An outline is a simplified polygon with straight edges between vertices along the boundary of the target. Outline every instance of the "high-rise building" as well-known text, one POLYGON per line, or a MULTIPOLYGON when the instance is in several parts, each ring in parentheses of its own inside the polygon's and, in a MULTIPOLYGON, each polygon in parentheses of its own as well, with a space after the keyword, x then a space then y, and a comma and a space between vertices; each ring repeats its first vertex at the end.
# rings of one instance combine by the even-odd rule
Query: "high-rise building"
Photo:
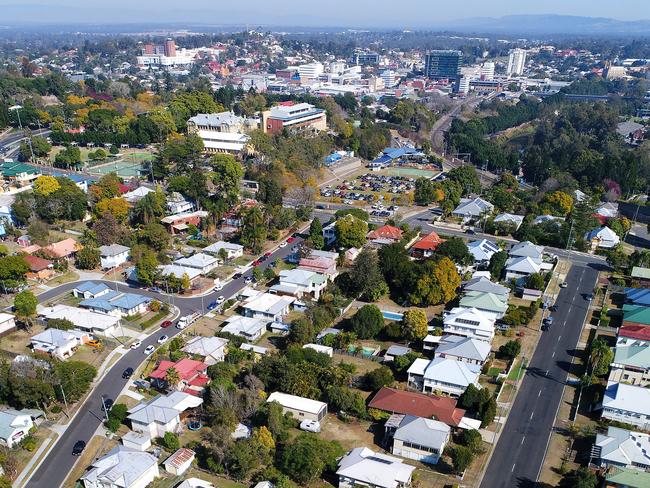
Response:
POLYGON ((398 83, 399 79, 399 75, 395 71, 391 70, 385 70, 379 75, 384 82, 384 86, 387 88, 392 88, 398 83))
POLYGON ((495 69, 495 64, 492 62, 486 62, 481 66, 480 73, 480 79, 490 81, 494 79, 495 69))
POLYGON ((526 60, 527 51, 523 49, 518 48, 511 50, 508 61, 507 72, 506 72, 508 77, 522 75, 524 71, 526 60))
POLYGON ((358 65, 375 65, 379 64, 380 60, 380 54, 373 52, 355 51, 350 60, 351 64, 358 65))
POLYGON ((175 42, 173 39, 169 38, 165 40, 164 47, 164 52, 165 56, 170 57, 175 57, 176 55, 176 47, 175 42))
POLYGON ((435 50, 425 55, 425 76, 431 79, 444 79, 457 80, 460 75, 460 67, 462 59, 462 55, 461 51, 447 50, 435 50))
POLYGON ((313 63, 305 64, 298 66, 298 72, 300 76, 301 80, 306 79, 315 79, 319 77, 324 71, 324 67, 322 63, 318 62, 313 63))

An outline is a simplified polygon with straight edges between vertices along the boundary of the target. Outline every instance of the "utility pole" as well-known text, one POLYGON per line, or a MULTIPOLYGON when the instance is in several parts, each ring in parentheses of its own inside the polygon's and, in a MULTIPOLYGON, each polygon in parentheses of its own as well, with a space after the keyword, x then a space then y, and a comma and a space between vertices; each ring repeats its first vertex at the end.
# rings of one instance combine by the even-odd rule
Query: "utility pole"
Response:
POLYGON ((60 387, 64 403, 65 407, 65 411, 66 415, 68 418, 70 417, 69 412, 68 406, 64 390, 62 384, 63 383, 59 383, 59 387, 60 387))
POLYGON ((572 235, 574 223, 573 218, 571 222, 570 231, 568 237, 566 246, 566 250, 569 250, 571 246, 572 235))
MULTIPOLYGON (((17 116, 20 130, 24 133, 24 130, 21 122, 20 113, 20 109, 22 109, 22 106, 18 105, 9 108, 9 110, 16 111, 17 116)), ((28 140, 28 144, 30 149, 31 157, 31 162, 35 162, 35 159, 32 145, 31 132, 30 133, 28 140)))
POLYGON ((104 413, 107 422, 109 419, 108 414, 108 410, 106 407, 105 399, 104 395, 101 395, 102 402, 104 413))

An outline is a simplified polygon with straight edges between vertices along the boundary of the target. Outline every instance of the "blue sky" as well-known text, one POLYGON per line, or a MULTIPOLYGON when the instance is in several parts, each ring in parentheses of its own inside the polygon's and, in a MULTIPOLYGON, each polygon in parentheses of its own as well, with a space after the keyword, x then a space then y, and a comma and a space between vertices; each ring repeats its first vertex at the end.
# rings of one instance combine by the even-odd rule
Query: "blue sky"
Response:
MULTIPOLYGON (((174 20, 207 22, 216 24, 245 22, 262 24, 313 25, 406 26, 436 25, 447 21, 471 17, 496 17, 515 14, 555 14, 613 18, 623 20, 650 19, 650 0, 461 0, 457 1, 441 0, 200 0, 110 0, 0 0, 0 6, 19 6, 33 13, 39 11, 32 6, 39 5, 50 7, 43 9, 44 17, 52 18, 50 13, 52 9, 57 9, 62 17, 92 19, 107 21, 143 20, 170 21, 174 20)), ((8 12, 17 12, 15 7, 8 12)))

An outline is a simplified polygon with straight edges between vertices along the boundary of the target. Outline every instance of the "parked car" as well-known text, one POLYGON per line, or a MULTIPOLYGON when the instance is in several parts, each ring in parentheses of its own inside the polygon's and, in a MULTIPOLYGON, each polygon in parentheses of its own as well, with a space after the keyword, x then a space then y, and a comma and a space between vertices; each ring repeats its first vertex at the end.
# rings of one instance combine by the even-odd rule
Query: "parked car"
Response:
POLYGON ((221 291, 223 289, 223 285, 224 284, 220 283, 215 284, 213 291, 221 291))
POLYGON ((592 301, 594 297, 593 293, 588 293, 584 295, 585 300, 590 301, 592 301))
POLYGON ((465 230, 465 233, 469 235, 475 235, 476 233, 473 229, 469 228, 465 230))
POLYGON ((161 344, 165 343, 168 339, 168 337, 167 335, 163 335, 159 337, 157 342, 160 344, 161 344))
POLYGON ((289 237, 286 242, 290 244, 294 242, 295 241, 295 237, 291 236, 293 237, 289 237))
POLYGON ((233 280, 234 280, 238 279, 242 277, 242 273, 238 273, 240 272, 233 274, 233 280))
POLYGON ((146 347, 144 351, 144 354, 148 355, 152 354, 155 350, 155 346, 151 345, 150 345, 146 347))
POLYGON ((101 341, 97 340, 94 339, 89 341, 85 344, 93 348, 97 349, 101 349, 102 347, 101 341))
POLYGON ((245 284, 251 284, 253 280, 251 276, 247 276, 245 279, 245 284))
POLYGON ((122 375, 122 378, 125 379, 129 379, 133 375, 134 369, 131 367, 129 367, 125 369, 122 375))
POLYGON ((150 388, 151 385, 149 381, 140 379, 136 380, 133 383, 136 388, 146 389, 150 388))
POLYGON ((86 442, 82 440, 78 440, 74 445, 72 451, 72 455, 75 456, 80 456, 84 450, 86 446, 86 442))
POLYGON ((166 320, 161 323, 161 328, 167 328, 173 325, 172 321, 166 320))
POLYGON ((300 424, 300 429, 303 430, 310 432, 317 433, 321 432, 321 427, 319 422, 315 420, 303 420, 300 424))
POLYGON ((260 265, 261 263, 260 259, 255 260, 252 264, 252 266, 256 267, 260 265))
POLYGON ((105 412, 109 412, 111 409, 113 405, 114 401, 111 399, 107 397, 102 397, 101 408, 101 410, 105 412))
POLYGON ((221 295, 217 297, 216 302, 216 303, 220 305, 221 304, 225 302, 225 297, 221 295))
POLYGON ((564 288, 568 287, 568 283, 566 282, 562 282, 559 286, 562 288, 564 288))
POLYGON ((138 340, 131 344, 131 349, 135 349, 139 348, 142 344, 142 342, 138 340))
POLYGON ((268 258, 269 257, 273 254, 270 252, 266 252, 264 255, 264 257, 268 258))
POLYGON ((282 242, 279 246, 281 248, 283 248, 287 246, 287 242, 286 241, 282 242))

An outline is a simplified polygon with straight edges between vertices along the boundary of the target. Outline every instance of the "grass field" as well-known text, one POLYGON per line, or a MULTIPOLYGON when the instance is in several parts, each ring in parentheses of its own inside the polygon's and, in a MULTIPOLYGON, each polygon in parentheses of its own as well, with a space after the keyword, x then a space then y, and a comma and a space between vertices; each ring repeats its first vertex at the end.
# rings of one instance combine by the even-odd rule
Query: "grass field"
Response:
POLYGON ((404 168, 392 167, 386 169, 379 172, 379 174, 385 174, 391 176, 401 176, 417 178, 420 177, 431 178, 437 175, 438 172, 430 170, 421 169, 413 168, 404 168))

